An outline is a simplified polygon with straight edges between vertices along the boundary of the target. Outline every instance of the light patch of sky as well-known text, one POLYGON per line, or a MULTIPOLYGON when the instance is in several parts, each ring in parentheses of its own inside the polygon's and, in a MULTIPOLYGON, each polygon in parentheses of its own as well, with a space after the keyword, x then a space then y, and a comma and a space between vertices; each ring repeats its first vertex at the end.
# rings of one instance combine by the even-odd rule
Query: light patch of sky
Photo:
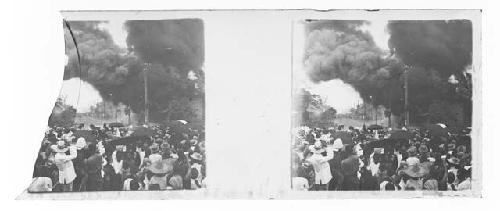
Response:
MULTIPOLYGON (((305 46, 306 35, 304 32, 304 24, 298 23, 294 25, 293 49, 294 53, 293 64, 294 71, 293 72, 293 86, 295 90, 303 88, 314 94, 320 95, 326 104, 336 109, 340 113, 346 113, 357 104, 363 102, 359 94, 351 85, 347 84, 340 80, 334 80, 318 83, 314 83, 310 81, 304 70, 303 59, 303 54, 305 46)), ((389 35, 386 28, 388 20, 379 17, 368 20, 370 24, 363 25, 360 29, 371 34, 376 45, 384 51, 389 51, 388 44, 389 35)))
POLYGON ((98 91, 90 84, 77 78, 71 78, 73 79, 65 80, 63 83, 59 96, 65 98, 65 103, 72 106, 77 109, 77 113, 84 113, 90 111, 90 107, 97 103, 103 101, 98 91))
POLYGON ((127 47, 126 43, 127 33, 125 29, 124 28, 125 19, 110 19, 106 22, 99 25, 100 28, 108 31, 113 39, 114 43, 123 48, 127 47))
POLYGON ((362 30, 371 34, 373 38, 376 45, 380 48, 385 51, 389 51, 388 42, 390 36, 387 30, 388 19, 386 19, 378 17, 367 21, 371 22, 362 26, 361 29, 362 30))

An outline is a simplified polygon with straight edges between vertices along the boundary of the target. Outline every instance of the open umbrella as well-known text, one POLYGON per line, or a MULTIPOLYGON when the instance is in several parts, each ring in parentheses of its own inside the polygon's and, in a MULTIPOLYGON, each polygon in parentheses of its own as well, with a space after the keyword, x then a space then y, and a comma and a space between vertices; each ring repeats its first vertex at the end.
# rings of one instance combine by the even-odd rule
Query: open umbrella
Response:
POLYGON ((403 139, 408 140, 412 138, 413 136, 410 132, 403 130, 393 130, 389 132, 389 138, 392 139, 403 139))
POLYGON ((430 124, 425 127, 433 137, 444 137, 448 136, 448 128, 443 124, 430 124))
POLYGON ((374 140, 373 140, 367 143, 366 146, 368 148, 385 148, 389 146, 393 147, 397 145, 398 144, 408 144, 408 140, 404 139, 398 139, 388 138, 390 139, 374 140))
POLYGON ((89 130, 77 130, 73 132, 73 136, 77 139, 81 137, 83 137, 86 141, 87 142, 95 142, 97 141, 97 137, 94 135, 93 131, 89 130))
POLYGON ((109 123, 108 126, 111 127, 124 127, 124 124, 123 123, 115 122, 113 123, 109 123))
POLYGON ((110 141, 109 143, 113 145, 122 145, 137 144, 141 144, 149 138, 148 136, 127 136, 129 137, 118 138, 110 141))
POLYGON ((189 133, 190 131, 190 129, 188 123, 184 124, 185 123, 175 120, 177 121, 171 121, 165 124, 169 129, 171 131, 178 133, 189 133))
POLYGON ((132 129, 133 133, 130 135, 133 136, 144 136, 149 137, 155 135, 155 131, 153 129, 144 127, 139 127, 132 129))
POLYGON ((371 130, 382 130, 383 128, 383 127, 379 125, 374 124, 367 127, 369 128, 366 129, 371 130))

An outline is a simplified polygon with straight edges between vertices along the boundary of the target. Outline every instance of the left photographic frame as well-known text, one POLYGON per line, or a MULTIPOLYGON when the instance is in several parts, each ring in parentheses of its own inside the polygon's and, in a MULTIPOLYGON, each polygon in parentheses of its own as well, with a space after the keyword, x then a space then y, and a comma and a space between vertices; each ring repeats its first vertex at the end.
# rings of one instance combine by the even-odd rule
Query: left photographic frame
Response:
POLYGON ((65 49, 67 60, 64 70, 63 84, 48 121, 48 126, 43 139, 34 165, 33 180, 28 189, 29 193, 63 192, 183 190, 205 189, 206 172, 205 133, 204 38, 204 24, 202 19, 133 20, 123 17, 106 20, 88 21, 63 20, 65 49))

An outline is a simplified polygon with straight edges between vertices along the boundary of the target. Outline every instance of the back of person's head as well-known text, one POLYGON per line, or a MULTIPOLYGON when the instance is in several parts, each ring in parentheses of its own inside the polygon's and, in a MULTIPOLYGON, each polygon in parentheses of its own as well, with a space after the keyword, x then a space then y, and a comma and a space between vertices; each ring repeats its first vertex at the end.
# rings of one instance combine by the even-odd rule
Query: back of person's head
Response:
POLYGON ((434 179, 438 180, 443 177, 441 177, 442 172, 442 168, 440 166, 436 165, 432 165, 430 171, 430 176, 433 180, 434 179))
POLYGON ((199 174, 198 170, 195 168, 191 168, 191 179, 197 179, 199 175, 199 174))
POLYGON ((384 188, 385 188, 386 191, 395 191, 396 189, 395 185, 391 182, 390 182, 386 184, 384 188))
POLYGON ((88 152, 92 154, 93 154, 97 151, 97 147, 95 143, 90 143, 88 146, 88 152))
POLYGON ((354 145, 350 144, 349 145, 345 145, 345 152, 349 155, 353 154, 354 152, 354 145))
POLYGON ((139 188, 140 187, 138 182, 134 179, 135 180, 131 180, 130 183, 130 190, 138 190, 139 188))

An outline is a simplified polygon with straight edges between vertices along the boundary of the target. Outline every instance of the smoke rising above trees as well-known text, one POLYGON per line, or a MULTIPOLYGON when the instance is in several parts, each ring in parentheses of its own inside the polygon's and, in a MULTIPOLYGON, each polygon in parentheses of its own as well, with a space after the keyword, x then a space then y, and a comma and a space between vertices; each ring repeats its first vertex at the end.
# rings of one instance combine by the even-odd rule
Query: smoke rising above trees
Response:
MULTIPOLYGON (((306 38, 304 59, 304 69, 312 82, 318 83, 335 79, 339 79, 349 84, 357 91, 365 102, 378 106, 382 105, 394 114, 398 115, 404 112, 404 71, 406 67, 409 71, 409 102, 410 118, 417 122, 423 122, 428 119, 430 106, 443 105, 454 103, 464 103, 471 102, 471 96, 463 93, 471 92, 470 81, 464 73, 467 67, 471 64, 472 44, 472 25, 470 21, 457 20, 449 21, 390 21, 387 27, 390 37, 388 45, 391 52, 384 51, 376 45, 370 33, 362 30, 362 26, 369 21, 330 20, 307 20, 306 25, 306 38), (454 74, 458 79, 459 83, 455 85, 448 84, 448 78, 454 74), (455 86, 464 87, 466 91, 456 91, 455 86)), ((472 109, 466 106, 466 110, 472 109)))
POLYGON ((127 33, 127 41, 128 49, 121 48, 113 42, 111 35, 99 25, 104 22, 87 21, 71 21, 69 24, 75 36, 81 56, 81 73, 78 67, 78 60, 75 47, 67 26, 65 28, 66 53, 69 58, 68 64, 65 68, 64 81, 76 76, 92 84, 99 92, 103 99, 117 104, 121 103, 130 106, 134 112, 141 113, 144 109, 144 74, 148 74, 149 86, 150 115, 154 121, 159 121, 172 118, 183 119, 193 119, 193 112, 189 108, 190 103, 204 97, 204 77, 202 66, 204 58, 203 25, 202 20, 192 19, 181 19, 183 20, 128 21, 123 25, 127 33), (145 63, 150 63, 150 69, 144 73, 145 63), (197 76, 188 78, 189 73, 197 76), (185 106, 178 106, 181 102, 185 106))

